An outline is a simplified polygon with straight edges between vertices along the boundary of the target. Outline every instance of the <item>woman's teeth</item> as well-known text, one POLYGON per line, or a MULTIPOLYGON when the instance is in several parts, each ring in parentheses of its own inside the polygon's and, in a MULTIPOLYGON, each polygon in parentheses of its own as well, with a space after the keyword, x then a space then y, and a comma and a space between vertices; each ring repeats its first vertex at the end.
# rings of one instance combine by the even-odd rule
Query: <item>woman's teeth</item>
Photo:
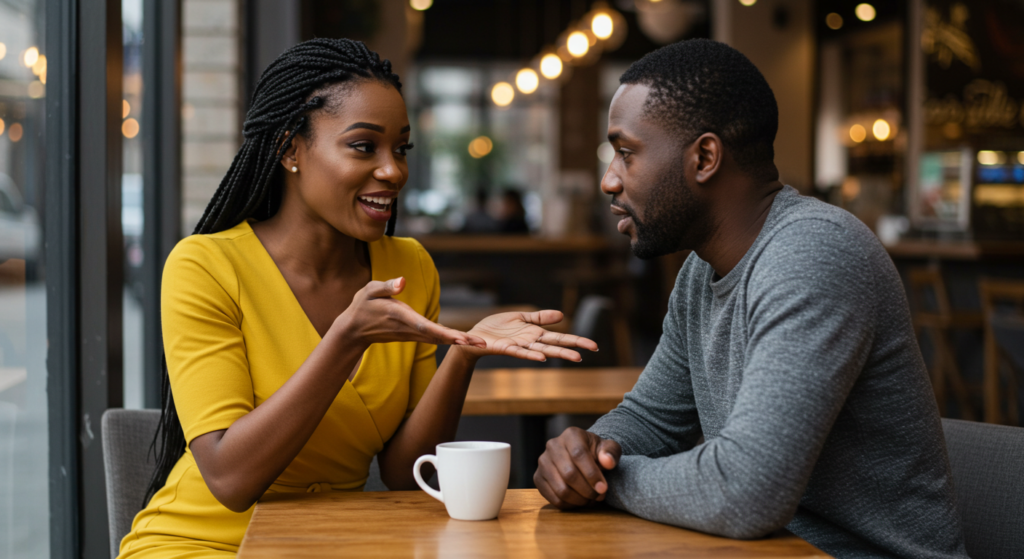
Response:
POLYGON ((357 198, 362 201, 380 205, 386 207, 390 205, 394 198, 382 197, 369 197, 361 196, 357 198))

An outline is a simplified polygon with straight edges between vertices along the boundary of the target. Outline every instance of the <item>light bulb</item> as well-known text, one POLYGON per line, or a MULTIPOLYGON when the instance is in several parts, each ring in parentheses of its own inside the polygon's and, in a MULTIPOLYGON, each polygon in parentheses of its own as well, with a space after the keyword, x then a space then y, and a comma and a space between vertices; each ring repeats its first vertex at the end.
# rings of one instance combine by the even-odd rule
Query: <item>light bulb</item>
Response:
POLYGON ((555 54, 548 54, 541 58, 540 69, 541 73, 546 79, 553 80, 557 78, 561 75, 563 68, 563 64, 560 58, 555 54))
POLYGON ((524 94, 530 94, 537 90, 539 83, 539 79, 537 74, 533 69, 527 68, 523 68, 517 72, 515 80, 516 87, 524 94))
POLYGON ((566 44, 566 48, 573 57, 579 58, 585 56, 589 49, 589 41, 586 35, 579 31, 575 31, 568 36, 566 44))
POLYGON ((499 82, 492 87, 491 95, 493 102, 500 107, 508 106, 513 101, 515 94, 512 85, 506 82, 499 82))
POLYGON ((613 34, 614 28, 614 24, 612 19, 607 13, 599 13, 593 17, 591 24, 591 29, 595 36, 602 40, 608 39, 613 34))

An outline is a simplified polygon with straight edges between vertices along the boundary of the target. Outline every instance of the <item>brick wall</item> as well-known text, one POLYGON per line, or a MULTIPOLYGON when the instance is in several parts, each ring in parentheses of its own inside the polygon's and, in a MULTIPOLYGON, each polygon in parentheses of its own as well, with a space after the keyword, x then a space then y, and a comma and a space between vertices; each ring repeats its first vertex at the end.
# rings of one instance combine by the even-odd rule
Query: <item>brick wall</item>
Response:
POLYGON ((182 162, 183 196, 182 230, 186 235, 191 233, 229 166, 241 142, 242 102, 240 94, 242 90, 240 0, 183 0, 183 129, 182 162))

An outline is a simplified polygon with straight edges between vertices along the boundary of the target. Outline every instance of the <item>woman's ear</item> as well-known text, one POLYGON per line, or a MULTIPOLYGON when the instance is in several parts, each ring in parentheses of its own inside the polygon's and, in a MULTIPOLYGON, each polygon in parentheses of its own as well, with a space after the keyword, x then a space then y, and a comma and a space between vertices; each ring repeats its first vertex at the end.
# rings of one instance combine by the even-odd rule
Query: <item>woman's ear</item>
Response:
POLYGON ((695 153, 697 163, 695 173, 695 179, 698 184, 703 184, 711 180, 718 171, 721 166, 724 155, 724 147, 721 139, 714 133, 708 132, 697 138, 692 145, 695 153))
POLYGON ((299 144, 303 139, 301 135, 293 139, 293 140, 282 154, 280 162, 288 172, 296 173, 300 171, 299 160, 299 144))

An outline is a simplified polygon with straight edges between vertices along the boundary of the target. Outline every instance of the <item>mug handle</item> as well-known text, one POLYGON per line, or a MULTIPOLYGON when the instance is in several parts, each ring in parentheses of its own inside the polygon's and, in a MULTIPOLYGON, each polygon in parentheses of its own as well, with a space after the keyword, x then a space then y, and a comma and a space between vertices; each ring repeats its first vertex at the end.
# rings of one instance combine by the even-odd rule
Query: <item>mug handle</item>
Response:
POLYGON ((420 470, 423 463, 428 462, 434 465, 435 469, 437 469, 437 459, 435 455, 428 455, 430 454, 419 457, 415 463, 413 472, 415 480, 421 489, 423 489, 427 494, 441 502, 444 503, 444 500, 442 492, 432 489, 423 479, 420 470))

